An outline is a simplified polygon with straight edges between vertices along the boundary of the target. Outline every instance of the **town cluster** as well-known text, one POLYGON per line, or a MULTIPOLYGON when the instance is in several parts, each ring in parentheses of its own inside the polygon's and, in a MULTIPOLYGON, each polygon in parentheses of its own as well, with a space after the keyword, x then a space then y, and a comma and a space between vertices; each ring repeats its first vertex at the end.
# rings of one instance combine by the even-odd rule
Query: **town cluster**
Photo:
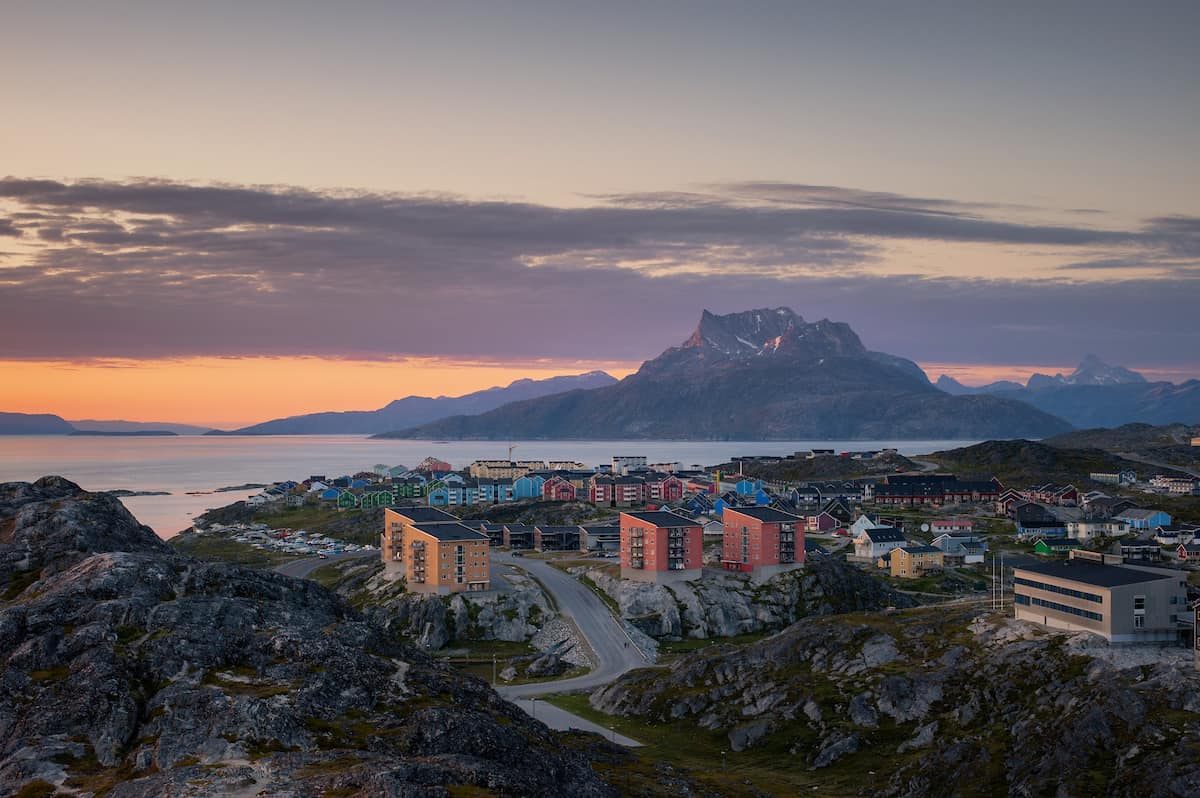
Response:
MULTIPOLYGON (((989 553, 989 534, 1005 527, 1021 551, 1047 558, 1017 567, 1013 588, 1017 614, 1053 627, 1091 630, 1117 641, 1176 640, 1191 623, 1185 578, 1158 561, 1200 564, 1200 527, 1174 523, 1168 512, 1100 491, 1081 492, 1072 485, 1044 484, 1018 488, 1003 486, 998 479, 969 480, 941 473, 896 473, 862 479, 786 484, 677 463, 650 463, 645 457, 621 456, 591 469, 578 462, 476 461, 463 470, 431 457, 412 467, 378 465, 370 471, 330 479, 317 474, 301 483, 277 485, 255 498, 260 502, 325 502, 340 509, 385 508, 380 550, 386 573, 414 590, 441 593, 490 589, 490 551, 584 552, 619 559, 622 578, 661 583, 704 578, 705 542, 718 544, 720 569, 762 578, 795 568, 845 542, 846 559, 901 579, 916 579, 959 567, 982 566, 989 553), (450 513, 523 500, 586 503, 615 510, 612 518, 579 525, 536 525, 491 522, 450 513), (1138 612, 1124 610, 1125 593, 1138 612)), ((1145 483, 1145 493, 1177 495, 1197 491, 1197 480, 1157 474, 1145 483)), ((1136 474, 1090 475, 1091 481, 1123 487, 1138 484, 1136 474)), ((877 452, 835 454, 831 452, 798 453, 792 457, 875 457, 877 452)))

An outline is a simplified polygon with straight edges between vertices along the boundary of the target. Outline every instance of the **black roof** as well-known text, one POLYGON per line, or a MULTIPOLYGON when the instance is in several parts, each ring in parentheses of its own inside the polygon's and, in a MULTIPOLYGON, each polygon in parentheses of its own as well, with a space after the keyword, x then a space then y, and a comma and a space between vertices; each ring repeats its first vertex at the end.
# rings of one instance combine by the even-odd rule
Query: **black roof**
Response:
POLYGON ((428 524, 413 524, 414 528, 441 541, 484 541, 489 540, 488 536, 477 530, 469 528, 461 524, 439 523, 430 523, 428 524))
POLYGON ((902 530, 891 527, 882 526, 865 529, 863 533, 873 542, 891 542, 904 541, 905 538, 902 530))
POLYGON ((579 526, 557 525, 538 525, 534 528, 540 530, 543 535, 550 534, 579 533, 579 526))
POLYGON ((726 511, 742 514, 763 522, 795 522, 803 520, 799 516, 766 506, 755 506, 753 507, 727 507, 726 511))
POLYGON ((643 511, 639 512, 629 512, 621 513, 654 526, 666 528, 673 527, 688 527, 701 526, 701 524, 695 521, 671 512, 659 511, 643 511))
POLYGON ((1014 566, 1015 570, 1062 579, 1067 579, 1099 587, 1113 587, 1169 579, 1178 579, 1177 575, 1158 573, 1114 565, 1109 565, 1081 560, 1066 560, 1066 561, 1024 566, 1014 566))
POLYGON ((410 520, 415 524, 434 523, 457 523, 461 520, 456 516, 433 507, 416 506, 403 508, 387 508, 391 511, 401 515, 410 520))

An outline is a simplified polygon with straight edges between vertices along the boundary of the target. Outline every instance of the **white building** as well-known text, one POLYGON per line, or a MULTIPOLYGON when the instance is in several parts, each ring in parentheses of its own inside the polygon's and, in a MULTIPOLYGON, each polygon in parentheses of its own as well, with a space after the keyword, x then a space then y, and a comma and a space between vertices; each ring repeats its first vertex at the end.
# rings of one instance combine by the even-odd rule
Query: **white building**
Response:
POLYGON ((1084 519, 1068 521, 1066 525, 1068 537, 1083 542, 1099 537, 1120 537, 1130 533, 1130 525, 1126 520, 1107 518, 1109 519, 1084 519))

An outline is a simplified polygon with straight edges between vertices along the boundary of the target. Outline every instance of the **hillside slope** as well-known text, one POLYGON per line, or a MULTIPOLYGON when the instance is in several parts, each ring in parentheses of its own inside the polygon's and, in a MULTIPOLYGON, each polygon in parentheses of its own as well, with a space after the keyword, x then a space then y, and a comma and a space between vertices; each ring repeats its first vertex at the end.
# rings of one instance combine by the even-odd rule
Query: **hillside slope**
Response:
POLYGON ((235 566, 201 562, 175 553, 109 495, 86 493, 60 477, 0 486, 0 794, 110 794, 130 798, 250 795, 386 795, 617 796, 592 770, 589 750, 615 757, 597 737, 563 738, 498 697, 486 684, 436 661, 362 616, 317 583, 235 566))
POLYGON ((667 669, 635 671, 590 696, 592 708, 639 725, 621 724, 623 732, 643 728, 686 741, 688 756, 724 761, 771 785, 773 794, 874 795, 898 798, 992 796, 1183 796, 1200 794, 1200 679, 1186 649, 1151 649, 1137 656, 1110 651, 1099 638, 1041 633, 1028 625, 968 608, 942 606, 901 612, 807 619, 774 636, 744 647, 718 646, 679 659, 667 669))

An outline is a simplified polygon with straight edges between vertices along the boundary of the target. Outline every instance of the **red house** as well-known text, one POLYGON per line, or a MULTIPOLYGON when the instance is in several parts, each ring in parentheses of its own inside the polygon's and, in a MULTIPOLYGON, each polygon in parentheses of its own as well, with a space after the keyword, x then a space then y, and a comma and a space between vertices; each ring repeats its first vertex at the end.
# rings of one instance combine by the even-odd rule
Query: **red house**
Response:
POLYGON ((589 500, 592 504, 601 505, 606 505, 615 501, 615 482, 612 477, 601 475, 597 475, 589 480, 589 500))
POLYGON ((805 520, 805 527, 807 532, 812 533, 830 532, 837 528, 841 522, 835 517, 829 513, 823 511, 818 514, 808 516, 805 520))
POLYGON ((571 501, 575 499, 577 495, 577 488, 569 481, 559 476, 553 476, 544 483, 542 487, 542 495, 544 499, 555 501, 571 501))
POLYGON ((648 499, 661 503, 668 503, 682 501, 685 485, 681 479, 673 475, 656 475, 648 479, 647 485, 648 491, 648 499))
POLYGON ((802 566, 804 562, 804 535, 805 519, 770 507, 727 507, 722 517, 723 533, 722 566, 727 570, 753 572, 765 576, 802 566))
POLYGON ((642 512, 621 512, 620 517, 620 557, 622 578, 640 581, 660 583, 698 579, 702 573, 703 556, 702 545, 703 527, 692 520, 666 511, 646 511, 642 512))

